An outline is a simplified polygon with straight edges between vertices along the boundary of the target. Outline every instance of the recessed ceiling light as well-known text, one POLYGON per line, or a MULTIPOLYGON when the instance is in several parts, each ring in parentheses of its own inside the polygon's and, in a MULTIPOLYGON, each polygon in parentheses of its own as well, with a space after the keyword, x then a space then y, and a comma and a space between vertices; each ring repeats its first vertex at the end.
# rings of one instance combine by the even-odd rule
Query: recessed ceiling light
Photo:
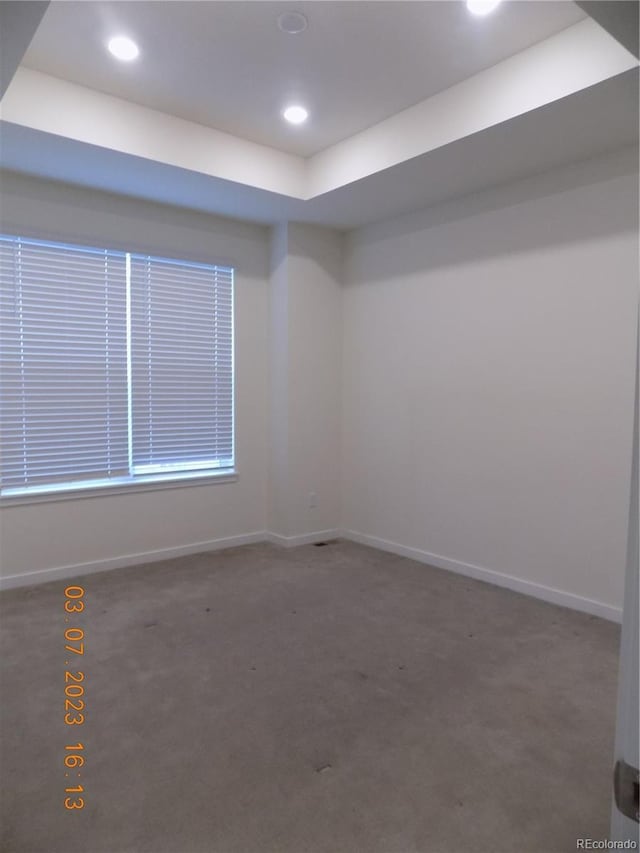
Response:
POLYGON ((302 124, 308 117, 308 111, 303 107, 299 105, 292 105, 283 110, 282 116, 288 121, 293 124, 302 124))
POLYGON ((296 11, 291 11, 280 14, 277 19, 277 25, 280 30, 289 34, 297 34, 302 32, 308 27, 308 21, 305 15, 296 11))
POLYGON ((502 0, 467 0, 467 9, 473 14, 477 16, 483 16, 487 15, 496 9, 502 0))
POLYGON ((109 40, 107 47, 111 54, 121 61, 131 61, 139 55, 139 49, 133 40, 125 36, 117 36, 109 40))

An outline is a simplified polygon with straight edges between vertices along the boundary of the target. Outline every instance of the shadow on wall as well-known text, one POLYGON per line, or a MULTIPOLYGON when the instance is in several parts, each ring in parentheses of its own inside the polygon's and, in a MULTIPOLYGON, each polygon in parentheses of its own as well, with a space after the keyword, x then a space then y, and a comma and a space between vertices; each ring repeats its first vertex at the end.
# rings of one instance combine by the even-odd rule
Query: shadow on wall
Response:
POLYGON ((529 252, 545 246, 574 243, 621 233, 638 234, 638 150, 632 146, 609 156, 596 158, 538 176, 498 187, 365 227, 350 234, 348 240, 350 252, 359 248, 376 251, 376 264, 368 263, 365 276, 361 275, 356 262, 348 270, 347 285, 387 279, 398 274, 398 252, 403 253, 402 274, 409 275, 445 267, 474 263, 485 258, 529 252), (538 200, 571 192, 577 189, 588 189, 594 202, 581 206, 579 218, 575 218, 575 202, 554 206, 555 217, 521 216, 520 206, 530 207, 538 200), (616 179, 620 182, 615 204, 604 208, 600 202, 600 184, 616 179), (440 239, 439 229, 446 227, 446 239, 440 239), (502 214, 504 210, 511 210, 509 219, 502 214), (499 228, 494 221, 499 215, 499 228))
MULTIPOLYGON (((267 230, 266 226, 166 204, 157 201, 132 197, 137 188, 135 183, 122 188, 124 195, 39 178, 3 170, 1 177, 1 187, 4 200, 0 226, 6 230, 17 229, 26 236, 96 245, 97 240, 104 240, 113 249, 147 252, 153 247, 166 256, 242 267, 242 274, 249 278, 264 279, 267 274, 267 230), (253 247, 257 241, 264 244, 265 253, 261 265, 255 263, 255 250, 242 250, 245 242, 253 247), (208 250, 212 253, 208 259, 204 257, 208 250)), ((160 165, 146 162, 146 168, 158 167, 158 182, 167 181, 160 173, 160 165)), ((195 187, 202 176, 190 173, 195 187)), ((83 161, 88 158, 85 151, 83 161)))

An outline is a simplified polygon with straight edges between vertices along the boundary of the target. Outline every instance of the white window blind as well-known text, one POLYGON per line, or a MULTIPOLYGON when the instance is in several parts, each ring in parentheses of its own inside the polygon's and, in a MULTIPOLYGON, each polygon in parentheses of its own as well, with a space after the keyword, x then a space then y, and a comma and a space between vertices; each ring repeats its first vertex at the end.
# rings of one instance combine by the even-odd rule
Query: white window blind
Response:
POLYGON ((120 476, 127 472, 127 419, 125 314, 125 254, 17 239, 0 239, 1 350, 0 399, 2 415, 2 487, 7 489, 120 476))
POLYGON ((206 475, 233 469, 233 269, 0 235, 0 423, 1 427, 0 488, 5 497, 206 475))
POLYGON ((203 266, 132 254, 131 259, 131 329, 132 467, 135 474, 233 466, 232 270, 218 267, 203 266))

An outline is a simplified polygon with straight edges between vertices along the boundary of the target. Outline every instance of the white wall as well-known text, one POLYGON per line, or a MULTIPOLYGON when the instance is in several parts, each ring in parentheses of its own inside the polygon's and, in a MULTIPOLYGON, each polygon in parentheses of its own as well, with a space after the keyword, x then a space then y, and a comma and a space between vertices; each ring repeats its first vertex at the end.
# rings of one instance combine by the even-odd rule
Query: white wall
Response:
POLYGON ((268 295, 269 235, 265 228, 5 173, 2 182, 2 229, 13 232, 135 250, 158 251, 163 255, 232 264, 236 270, 235 306, 237 482, 7 507, 0 509, 0 556, 3 577, 73 565, 112 560, 163 549, 173 549, 266 529, 268 373, 268 295))
POLYGON ((621 604, 629 485, 638 260, 636 155, 632 150, 359 230, 347 236, 314 226, 287 223, 271 229, 13 175, 3 176, 3 229, 232 264, 236 269, 236 410, 238 482, 8 507, 0 509, 0 558, 3 577, 111 561, 268 531, 289 542, 338 527, 376 544, 539 594, 614 617, 621 604), (317 507, 308 506, 311 491, 317 493, 317 507))
POLYGON ((335 231, 315 226, 289 223, 274 228, 272 238, 271 280, 271 444, 269 530, 282 538, 301 537, 317 531, 335 531, 339 526, 340 514, 341 330, 343 260, 343 237, 335 231), (310 493, 316 494, 315 506, 310 505, 310 493))
POLYGON ((273 227, 271 237, 269 311, 270 326, 269 331, 269 431, 268 500, 267 513, 268 529, 284 536, 289 535, 289 441, 289 316, 288 312, 289 296, 289 265, 288 244, 289 228, 286 222, 273 227))
POLYGON ((376 541, 388 540, 442 565, 482 575, 477 568, 515 577, 520 588, 546 587, 569 594, 559 600, 586 599, 605 605, 599 612, 613 616, 622 600, 630 471, 638 262, 636 152, 628 152, 357 231, 350 235, 344 300, 343 381, 343 527, 376 541))

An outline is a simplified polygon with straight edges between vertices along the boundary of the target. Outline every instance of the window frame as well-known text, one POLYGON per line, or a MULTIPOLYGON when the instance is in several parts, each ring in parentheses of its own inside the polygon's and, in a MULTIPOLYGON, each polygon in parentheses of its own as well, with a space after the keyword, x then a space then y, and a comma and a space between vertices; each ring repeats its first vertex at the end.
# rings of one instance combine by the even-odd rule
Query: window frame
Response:
POLYGON ((134 256, 146 255, 158 261, 174 262, 180 265, 219 268, 231 271, 231 350, 230 354, 232 373, 231 420, 231 437, 233 453, 233 465, 218 469, 193 467, 180 470, 142 474, 133 474, 107 479, 51 483, 33 487, 29 490, 2 492, 0 480, 0 507, 5 507, 146 492, 180 488, 198 487, 237 481, 236 400, 236 360, 235 355, 236 285, 237 265, 230 262, 199 257, 188 251, 185 257, 178 253, 159 252, 139 246, 99 246, 97 241, 59 235, 35 233, 29 229, 5 227, 0 229, 3 237, 55 244, 81 249, 91 249, 134 256))

